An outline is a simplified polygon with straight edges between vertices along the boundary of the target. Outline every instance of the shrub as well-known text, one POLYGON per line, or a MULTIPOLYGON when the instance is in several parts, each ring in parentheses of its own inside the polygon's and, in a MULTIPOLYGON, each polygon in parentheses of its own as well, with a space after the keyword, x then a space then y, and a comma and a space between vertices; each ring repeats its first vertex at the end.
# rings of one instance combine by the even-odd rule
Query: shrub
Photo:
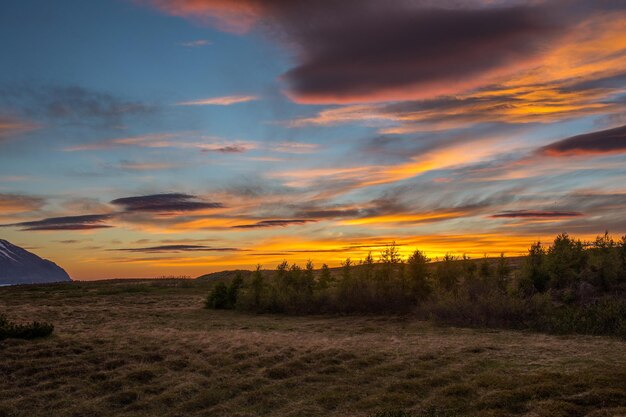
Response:
POLYGON ((222 282, 218 282, 214 287, 207 298, 205 305, 207 308, 220 309, 226 309, 230 308, 229 292, 226 284, 222 282))
POLYGON ((7 320, 4 316, 0 315, 0 341, 8 338, 25 339, 29 339, 27 340, 49 336, 53 332, 54 328, 52 324, 44 322, 39 322, 35 321, 28 324, 16 324, 7 320))

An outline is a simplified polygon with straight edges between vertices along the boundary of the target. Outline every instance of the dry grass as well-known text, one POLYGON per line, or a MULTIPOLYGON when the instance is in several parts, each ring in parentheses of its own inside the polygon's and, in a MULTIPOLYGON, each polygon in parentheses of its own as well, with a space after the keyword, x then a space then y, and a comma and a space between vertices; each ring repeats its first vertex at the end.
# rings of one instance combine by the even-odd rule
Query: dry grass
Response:
POLYGON ((51 338, 32 341, 8 340, 0 343, 0 416, 367 416, 386 411, 403 410, 413 415, 542 416, 626 416, 626 342, 610 338, 573 336, 561 337, 532 333, 436 327, 428 323, 397 317, 305 317, 255 316, 242 313, 201 309, 207 290, 205 283, 165 282, 102 283, 0 288, 0 310, 15 320, 44 320, 54 322, 55 332, 51 338))

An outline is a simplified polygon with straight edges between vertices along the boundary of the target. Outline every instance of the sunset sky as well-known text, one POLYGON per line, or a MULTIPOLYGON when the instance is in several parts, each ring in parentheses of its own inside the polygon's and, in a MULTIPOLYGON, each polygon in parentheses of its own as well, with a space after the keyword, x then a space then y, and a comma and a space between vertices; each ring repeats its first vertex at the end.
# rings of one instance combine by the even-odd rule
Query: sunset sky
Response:
POLYGON ((433 257, 449 252, 473 256, 522 254, 531 242, 565 232, 586 239, 608 230, 617 237, 626 234, 626 1, 457 0, 59 0, 10 0, 0 3, 0 237, 59 263, 75 279, 201 274, 226 269, 274 266, 282 260, 336 264, 350 255, 355 261, 395 240, 405 255, 418 247, 433 257))

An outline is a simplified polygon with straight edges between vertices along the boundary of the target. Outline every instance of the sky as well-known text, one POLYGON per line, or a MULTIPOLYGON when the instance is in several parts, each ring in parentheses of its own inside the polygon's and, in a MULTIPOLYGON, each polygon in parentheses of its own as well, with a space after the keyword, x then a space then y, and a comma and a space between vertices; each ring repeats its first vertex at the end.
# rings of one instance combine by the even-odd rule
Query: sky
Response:
POLYGON ((419 248, 433 258, 449 253, 474 257, 523 254, 534 240, 547 241, 561 231, 586 240, 607 230, 617 237, 626 234, 626 5, 623 1, 543 0, 110 0, 11 0, 0 3, 0 237, 58 263, 75 279, 192 276, 227 269, 277 266, 280 261, 337 265, 348 256, 357 261, 395 241, 404 256, 419 248))

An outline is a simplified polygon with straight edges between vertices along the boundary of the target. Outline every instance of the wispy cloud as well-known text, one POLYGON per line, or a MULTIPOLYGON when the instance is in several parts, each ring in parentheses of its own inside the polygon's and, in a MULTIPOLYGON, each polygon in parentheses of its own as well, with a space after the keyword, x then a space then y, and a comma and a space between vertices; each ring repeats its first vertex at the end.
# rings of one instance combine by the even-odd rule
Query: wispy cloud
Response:
POLYGON ((234 95, 228 96, 214 97, 176 103, 176 105, 181 106, 204 106, 208 105, 227 106, 235 104, 249 102, 254 101, 259 99, 259 96, 249 95, 234 95))
POLYGON ((55 85, 17 85, 0 86, 0 103, 10 107, 22 114, 38 119, 45 119, 51 122, 61 122, 66 124, 103 126, 109 128, 116 128, 123 124, 124 120, 129 117, 143 116, 154 113, 157 108, 153 105, 144 103, 140 101, 128 99, 105 92, 93 90, 79 86, 55 85))
POLYGON ((218 137, 201 135, 191 132, 178 132, 176 133, 160 133, 114 138, 92 143, 79 144, 66 147, 62 150, 67 152, 90 151, 106 150, 121 147, 162 148, 194 149, 205 153, 212 152, 226 154, 238 154, 254 150, 269 152, 275 152, 297 154, 306 154, 316 152, 321 146, 317 144, 292 141, 279 141, 259 142, 236 140, 230 140, 218 137))
POLYGON ((47 218, 41 220, 1 225, 5 227, 19 227, 23 230, 28 231, 74 231, 109 228, 113 227, 103 223, 113 217, 109 214, 89 214, 91 215, 70 216, 47 218))
POLYGON ((310 222, 314 222, 317 220, 305 219, 277 219, 273 220, 265 220, 250 224, 246 224, 233 226, 233 228, 244 229, 266 228, 273 227, 284 227, 294 225, 303 225, 310 222))
POLYGON ((110 139, 98 142, 75 145, 64 148, 64 151, 72 152, 81 151, 89 151, 109 149, 111 148, 123 146, 138 146, 152 148, 170 147, 176 145, 171 140, 178 138, 180 134, 174 133, 162 133, 160 134, 151 134, 110 139))
POLYGON ((512 210, 494 214, 489 217, 496 218, 561 218, 578 217, 584 215, 580 212, 564 211, 550 211, 528 210, 512 210))
POLYGON ((148 247, 129 248, 113 249, 111 250, 120 251, 150 253, 165 253, 188 252, 231 252, 240 251, 241 249, 230 247, 213 247, 202 245, 190 245, 180 244, 178 245, 164 245, 148 247))
POLYGON ((224 207, 220 202, 207 202, 199 200, 197 196, 179 193, 165 193, 163 194, 158 194, 119 198, 111 201, 111 204, 121 207, 125 212, 154 212, 158 213, 177 212, 186 212, 207 209, 214 209, 224 207))
POLYGON ((36 211, 40 209, 44 205, 45 201, 44 198, 20 194, 0 194, 0 216, 9 214, 26 213, 36 211))
POLYGON ((0 115, 0 143, 13 137, 19 134, 34 130, 39 128, 40 126, 35 123, 25 121, 21 119, 16 118, 12 116, 0 115))
POLYGON ((127 161, 123 161, 119 164, 119 168, 123 170, 136 171, 151 171, 166 170, 175 168, 179 166, 179 165, 173 163, 159 162, 149 162, 127 161))
POLYGON ((189 41, 180 43, 181 46, 189 48, 194 48, 206 46, 210 45, 213 43, 209 40, 205 39, 199 39, 197 40, 189 41))

